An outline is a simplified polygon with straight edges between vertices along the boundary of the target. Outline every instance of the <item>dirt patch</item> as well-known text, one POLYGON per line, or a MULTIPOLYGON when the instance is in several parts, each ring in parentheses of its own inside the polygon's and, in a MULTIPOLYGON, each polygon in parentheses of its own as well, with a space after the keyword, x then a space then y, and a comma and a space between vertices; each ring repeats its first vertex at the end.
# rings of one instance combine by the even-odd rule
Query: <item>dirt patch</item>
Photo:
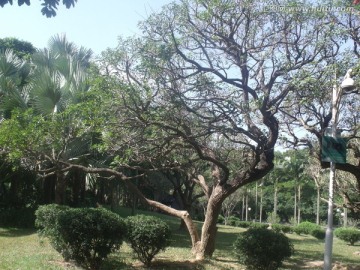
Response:
MULTIPOLYGON (((323 261, 317 260, 315 261, 298 261, 291 263, 284 263, 284 267, 287 269, 323 269, 323 261)), ((360 270, 360 265, 355 265, 345 264, 338 262, 334 262, 333 265, 332 270, 360 270)))
POLYGON ((193 270, 199 270, 204 269, 203 265, 197 261, 195 260, 178 261, 162 260, 156 260, 152 263, 150 268, 145 268, 143 264, 139 262, 134 263, 132 266, 136 269, 166 269, 193 270))
POLYGON ((332 269, 333 270, 360 270, 360 265, 356 266, 352 265, 346 265, 338 262, 337 261, 332 269))

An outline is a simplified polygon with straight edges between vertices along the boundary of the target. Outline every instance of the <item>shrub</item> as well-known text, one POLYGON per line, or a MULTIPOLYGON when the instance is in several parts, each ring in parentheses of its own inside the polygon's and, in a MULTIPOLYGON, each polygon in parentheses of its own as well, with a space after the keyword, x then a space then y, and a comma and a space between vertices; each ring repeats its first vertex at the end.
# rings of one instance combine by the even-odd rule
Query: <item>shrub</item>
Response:
POLYGON ((271 229, 277 232, 290 233, 292 233, 294 229, 293 228, 292 226, 282 224, 278 224, 276 223, 271 225, 271 229))
POLYGON ((67 245, 63 240, 60 234, 58 226, 58 217, 61 212, 71 209, 69 207, 53 204, 47 205, 41 206, 36 210, 35 215, 36 216, 35 225, 38 229, 38 234, 42 237, 48 237, 53 248, 61 254, 67 262, 70 258, 69 254, 66 253, 67 245))
POLYGON ((134 252, 137 254, 138 259, 142 262, 148 267, 151 263, 151 262, 155 255, 166 248, 170 243, 170 236, 171 232, 169 227, 167 223, 158 218, 150 216, 138 215, 126 218, 127 231, 126 238, 134 252))
POLYGON ((289 225, 282 225, 282 232, 285 233, 292 233, 293 231, 293 227, 289 225))
POLYGON ((360 230, 359 230, 355 228, 337 228, 334 232, 335 236, 340 239, 350 244, 350 245, 354 245, 356 242, 360 241, 360 230))
POLYGON ((124 221, 117 215, 107 210, 100 208, 85 208, 71 209, 67 207, 52 205, 46 207, 41 207, 37 212, 38 219, 36 221, 37 226, 42 227, 40 232, 45 236, 49 237, 51 244, 55 247, 57 251, 61 253, 65 260, 73 259, 80 265, 88 269, 98 269, 105 258, 112 252, 119 249, 126 231, 124 221))
POLYGON ((245 228, 249 228, 251 224, 251 222, 247 221, 238 221, 236 224, 237 227, 245 228))
POLYGON ((282 232, 282 225, 277 223, 273 224, 271 224, 271 229, 276 232, 278 233, 282 232))
POLYGON ((324 240, 326 235, 326 233, 324 229, 321 229, 317 228, 319 229, 315 229, 311 231, 311 235, 316 238, 320 240, 324 240))
POLYGON ((270 226, 266 223, 254 222, 252 223, 250 223, 250 228, 261 228, 266 229, 270 226))
POLYGON ((74 260, 82 266, 91 269, 98 269, 105 258, 111 253, 119 249, 121 245, 126 232, 124 221, 116 214, 102 208, 81 208, 77 209, 71 209, 59 215, 59 219, 58 220, 60 233, 63 239, 68 245, 69 248, 66 252, 70 253, 70 258, 74 260))
POLYGON ((224 224, 225 220, 225 218, 221 215, 219 215, 218 218, 217 223, 220 224, 224 224))
POLYGON ((271 230, 260 228, 250 228, 245 232, 240 234, 234 243, 234 247, 236 255, 241 263, 245 265, 250 270, 273 270, 277 269, 281 266, 284 259, 290 257, 293 253, 293 246, 289 239, 284 234, 275 232, 271 230))
POLYGON ((271 224, 276 224, 281 222, 279 221, 281 221, 279 216, 273 212, 269 213, 271 212, 267 213, 267 222, 271 224))
POLYGON ((237 223, 240 222, 240 219, 234 216, 230 216, 227 220, 227 223, 226 224, 230 226, 237 226, 237 223))
POLYGON ((307 222, 302 222, 294 228, 294 232, 298 234, 298 235, 303 234, 310 235, 313 230, 317 229, 321 229, 322 228, 318 225, 314 223, 309 222, 305 221, 307 222))

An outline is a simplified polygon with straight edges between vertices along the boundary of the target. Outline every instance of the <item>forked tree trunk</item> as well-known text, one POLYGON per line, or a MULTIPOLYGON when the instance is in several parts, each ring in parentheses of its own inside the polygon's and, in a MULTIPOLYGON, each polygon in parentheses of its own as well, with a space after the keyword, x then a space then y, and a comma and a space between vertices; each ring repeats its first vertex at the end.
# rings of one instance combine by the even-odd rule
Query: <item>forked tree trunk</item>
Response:
POLYGON ((162 204, 156 201, 151 200, 145 197, 138 189, 134 184, 129 181, 126 181, 127 186, 137 195, 140 200, 150 206, 154 207, 163 211, 171 215, 181 218, 185 223, 191 238, 192 246, 192 251, 198 260, 202 260, 208 257, 212 256, 215 249, 215 244, 217 229, 217 220, 221 210, 222 203, 225 198, 223 191, 223 188, 219 186, 214 189, 208 201, 206 214, 201 233, 201 239, 196 226, 189 214, 188 211, 178 210, 175 209, 162 204))
POLYGON ((193 251, 196 257, 196 259, 201 260, 212 256, 215 249, 215 243, 217 231, 217 220, 221 210, 222 203, 224 199, 222 195, 222 190, 219 186, 213 190, 212 194, 209 199, 207 207, 207 210, 204 222, 202 227, 201 238, 199 243, 198 243, 193 251))
POLYGON ((179 210, 174 209, 159 202, 146 198, 133 182, 120 172, 117 172, 113 170, 104 168, 95 169, 89 168, 79 165, 72 165, 72 167, 80 168, 87 172, 95 173, 100 172, 107 172, 118 176, 121 180, 125 182, 130 191, 134 192, 141 202, 165 212, 171 215, 182 219, 186 225, 191 238, 192 250, 197 259, 200 260, 212 256, 215 249, 215 244, 217 229, 217 222, 221 209, 222 204, 225 198, 235 191, 235 189, 229 190, 219 185, 213 188, 208 201, 207 210, 200 237, 196 226, 187 211, 179 210))

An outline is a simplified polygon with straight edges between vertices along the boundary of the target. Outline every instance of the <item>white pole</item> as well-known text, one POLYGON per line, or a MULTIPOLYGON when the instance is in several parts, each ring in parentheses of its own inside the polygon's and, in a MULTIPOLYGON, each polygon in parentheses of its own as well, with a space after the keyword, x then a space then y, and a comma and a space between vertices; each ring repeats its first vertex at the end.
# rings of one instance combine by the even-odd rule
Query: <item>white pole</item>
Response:
POLYGON ((335 175, 336 168, 334 162, 330 162, 330 170, 329 189, 328 210, 327 226, 325 239, 325 243, 324 264, 324 270, 330 270, 332 269, 331 264, 332 266, 332 258, 333 236, 333 191, 335 175))
MULTIPOLYGON (((332 270, 332 259, 333 237, 333 215, 334 185, 336 169, 336 165, 334 162, 330 162, 329 190, 328 209, 327 227, 326 232, 325 241, 324 264, 324 270, 332 270)), ((336 82, 333 87, 332 100, 332 130, 331 134, 333 138, 336 138, 336 133, 338 118, 338 109, 340 101, 342 89, 337 87, 336 82)))

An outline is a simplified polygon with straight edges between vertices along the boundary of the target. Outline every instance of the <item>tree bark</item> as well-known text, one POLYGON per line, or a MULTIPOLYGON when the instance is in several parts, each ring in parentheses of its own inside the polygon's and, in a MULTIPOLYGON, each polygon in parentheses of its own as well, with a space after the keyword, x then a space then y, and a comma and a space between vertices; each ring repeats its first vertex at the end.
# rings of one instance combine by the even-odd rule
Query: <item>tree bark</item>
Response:
POLYGON ((294 193, 294 223, 296 223, 292 225, 294 225, 298 224, 297 217, 297 187, 295 182, 294 193))
POLYGON ((202 260, 206 258, 212 257, 213 253, 215 250, 215 243, 217 231, 217 220, 219 215, 221 211, 221 206, 224 199, 222 187, 218 186, 213 191, 209 199, 207 206, 207 210, 201 233, 201 240, 199 244, 194 251, 197 260, 202 260))
POLYGON ((64 174, 61 172, 57 172, 56 174, 56 178, 55 197, 55 203, 61 205, 65 203, 65 198, 66 184, 66 180, 64 174))
POLYGON ((317 187, 317 201, 316 216, 316 224, 319 225, 320 223, 320 187, 317 187))
POLYGON ((299 185, 298 188, 298 224, 300 224, 301 220, 301 185, 299 185))

